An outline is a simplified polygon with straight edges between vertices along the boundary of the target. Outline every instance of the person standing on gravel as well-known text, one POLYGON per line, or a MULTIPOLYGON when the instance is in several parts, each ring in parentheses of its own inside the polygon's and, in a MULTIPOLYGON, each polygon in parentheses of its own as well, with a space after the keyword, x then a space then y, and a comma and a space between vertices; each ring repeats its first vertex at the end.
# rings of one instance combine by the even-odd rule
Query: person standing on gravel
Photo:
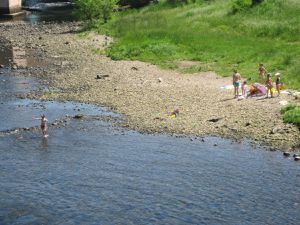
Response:
POLYGON ((233 78, 234 94, 235 98, 238 98, 239 94, 239 88, 240 84, 241 76, 235 68, 232 78, 233 78))
POLYGON ((259 76, 261 84, 263 84, 265 79, 266 70, 263 64, 261 63, 259 64, 258 73, 259 71, 259 76))

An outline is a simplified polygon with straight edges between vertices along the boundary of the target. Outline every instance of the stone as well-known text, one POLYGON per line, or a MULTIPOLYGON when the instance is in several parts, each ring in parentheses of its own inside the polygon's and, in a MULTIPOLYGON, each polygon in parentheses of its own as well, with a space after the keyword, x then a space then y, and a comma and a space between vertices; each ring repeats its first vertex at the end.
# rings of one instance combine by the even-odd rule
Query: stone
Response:
POLYGON ((282 127, 278 126, 276 127, 275 127, 271 130, 270 134, 274 134, 278 133, 281 134, 285 133, 284 129, 282 127))
POLYGON ((179 114, 179 109, 175 109, 171 114, 171 116, 173 116, 177 117, 179 114))
POLYGON ((300 156, 296 156, 294 159, 295 161, 299 161, 300 160, 300 156))
POLYGON ((208 120, 210 122, 215 122, 213 123, 217 122, 223 118, 213 118, 208 120))
POLYGON ((79 119, 80 119, 84 117, 84 115, 82 114, 77 114, 72 118, 79 119))
POLYGON ((290 156, 290 152, 284 152, 283 155, 286 156, 290 156))
POLYGON ((97 75, 95 79, 104 79, 109 77, 109 75, 97 75))
POLYGON ((294 92, 293 95, 294 98, 295 96, 295 99, 300 99, 300 92, 294 92))
POLYGON ((163 81, 162 78, 158 78, 158 82, 161 83, 163 81))
POLYGON ((289 105, 288 104, 289 102, 285 100, 283 100, 278 103, 283 106, 289 105))

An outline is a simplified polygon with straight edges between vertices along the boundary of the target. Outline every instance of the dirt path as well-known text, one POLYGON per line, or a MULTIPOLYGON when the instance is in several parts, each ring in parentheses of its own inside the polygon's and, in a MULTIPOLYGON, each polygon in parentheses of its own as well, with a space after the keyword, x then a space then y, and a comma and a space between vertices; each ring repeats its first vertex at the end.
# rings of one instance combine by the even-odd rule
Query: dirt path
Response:
POLYGON ((73 32, 79 29, 77 24, 50 25, 46 24, 33 27, 25 24, 1 24, 0 29, 0 36, 10 40, 12 44, 25 48, 35 48, 42 52, 42 56, 51 62, 46 69, 34 70, 27 70, 23 73, 46 77, 51 88, 61 91, 51 91, 44 94, 41 98, 48 99, 73 100, 94 103, 111 107, 115 111, 126 115, 126 121, 123 125, 136 130, 147 132, 166 132, 197 135, 218 135, 238 139, 246 137, 259 142, 265 142, 280 149, 285 150, 293 145, 300 147, 300 133, 297 127, 282 122, 282 118, 279 111, 281 106, 279 102, 283 100, 293 101, 291 96, 283 95, 279 98, 269 99, 257 99, 253 98, 240 101, 233 99, 232 90, 227 91, 219 88, 224 85, 231 84, 231 79, 218 77, 214 72, 191 74, 182 74, 176 71, 164 70, 150 64, 134 61, 114 61, 102 55, 95 54, 95 50, 100 51, 108 45, 111 40, 102 36, 91 34, 89 36, 83 37, 73 32), (176 109, 180 110, 177 117, 169 115, 176 109))

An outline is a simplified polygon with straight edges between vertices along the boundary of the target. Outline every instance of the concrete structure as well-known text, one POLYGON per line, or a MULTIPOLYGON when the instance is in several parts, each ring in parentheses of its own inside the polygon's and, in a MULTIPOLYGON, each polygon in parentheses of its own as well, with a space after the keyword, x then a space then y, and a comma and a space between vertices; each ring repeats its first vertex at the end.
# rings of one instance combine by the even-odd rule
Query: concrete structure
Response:
POLYGON ((17 16, 24 13, 21 11, 22 5, 22 0, 0 0, 0 16, 3 17, 12 17, 17 16))

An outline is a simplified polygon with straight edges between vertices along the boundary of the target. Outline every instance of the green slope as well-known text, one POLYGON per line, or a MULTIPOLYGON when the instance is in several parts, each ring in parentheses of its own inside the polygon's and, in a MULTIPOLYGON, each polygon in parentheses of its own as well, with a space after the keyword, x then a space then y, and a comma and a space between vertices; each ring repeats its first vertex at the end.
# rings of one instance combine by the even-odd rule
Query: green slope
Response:
POLYGON ((266 0, 261 4, 244 11, 235 14, 231 14, 231 0, 217 0, 213 1, 198 1, 197 3, 174 7, 167 6, 163 1, 156 5, 149 6, 139 10, 130 10, 117 14, 105 27, 99 26, 101 30, 106 29, 117 41, 108 49, 107 54, 114 59, 131 59, 154 63, 163 67, 176 68, 176 60, 193 60, 202 62, 202 66, 191 68, 189 72, 212 70, 223 76, 230 76, 233 68, 238 68, 243 77, 250 77, 255 81, 257 77, 258 63, 264 63, 266 68, 270 72, 281 72, 283 82, 290 88, 300 89, 300 4, 298 0, 266 0))

